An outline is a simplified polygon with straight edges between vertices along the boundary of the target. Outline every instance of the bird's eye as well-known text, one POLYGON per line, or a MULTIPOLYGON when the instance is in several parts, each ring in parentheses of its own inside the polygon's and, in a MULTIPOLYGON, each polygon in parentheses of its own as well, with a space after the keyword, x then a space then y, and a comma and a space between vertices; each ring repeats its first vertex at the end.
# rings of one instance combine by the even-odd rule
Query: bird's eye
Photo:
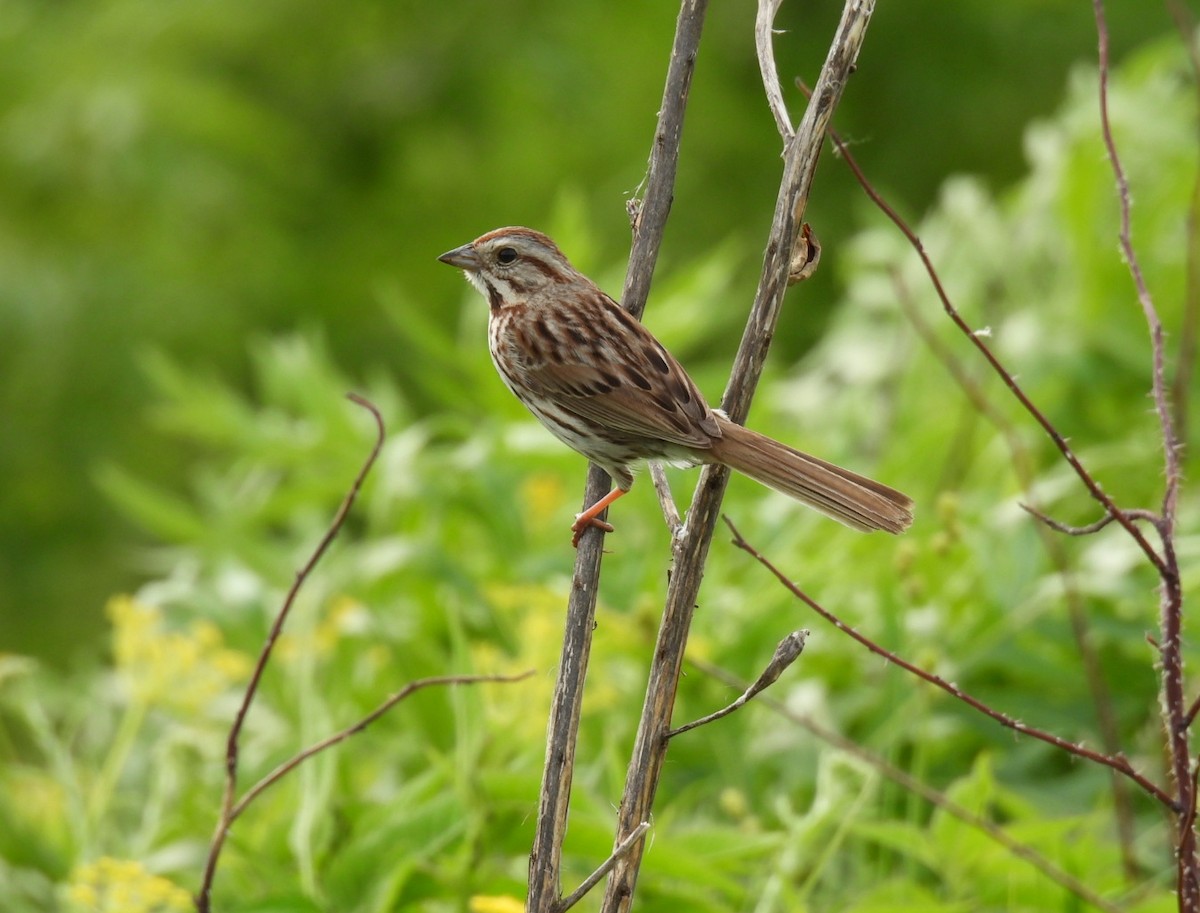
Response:
POLYGON ((507 265, 514 263, 518 256, 517 251, 511 247, 504 247, 499 250, 497 254, 497 259, 500 264, 507 265))

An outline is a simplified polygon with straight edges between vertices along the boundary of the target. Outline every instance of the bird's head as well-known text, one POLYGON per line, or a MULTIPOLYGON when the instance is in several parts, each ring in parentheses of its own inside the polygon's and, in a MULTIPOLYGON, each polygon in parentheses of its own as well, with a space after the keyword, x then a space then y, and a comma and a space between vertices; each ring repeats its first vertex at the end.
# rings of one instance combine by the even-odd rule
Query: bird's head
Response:
POLYGON ((471 242, 441 255, 438 259, 442 262, 462 269, 470 283, 487 297, 494 310, 511 303, 527 302, 540 291, 582 278, 554 243, 542 233, 523 227, 506 227, 491 231, 471 242))

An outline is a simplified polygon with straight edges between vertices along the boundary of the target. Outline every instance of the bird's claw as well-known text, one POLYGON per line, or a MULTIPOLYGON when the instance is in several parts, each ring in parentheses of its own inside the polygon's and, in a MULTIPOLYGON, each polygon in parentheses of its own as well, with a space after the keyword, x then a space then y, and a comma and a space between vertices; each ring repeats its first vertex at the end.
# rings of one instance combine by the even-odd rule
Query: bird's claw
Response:
POLYGON ((600 529, 606 533, 611 533, 615 531, 615 527, 611 524, 595 517, 586 517, 585 513, 576 514, 576 522, 571 527, 572 535, 572 546, 577 549, 581 537, 586 529, 593 527, 600 529))

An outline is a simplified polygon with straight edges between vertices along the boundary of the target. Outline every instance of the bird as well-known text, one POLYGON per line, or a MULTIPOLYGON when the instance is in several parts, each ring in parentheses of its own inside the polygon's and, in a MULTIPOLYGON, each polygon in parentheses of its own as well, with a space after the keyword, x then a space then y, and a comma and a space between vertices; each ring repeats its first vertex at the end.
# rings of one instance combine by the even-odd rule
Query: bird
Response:
POLYGON ((571 528, 574 547, 588 527, 614 531, 599 515, 633 486, 635 465, 644 460, 658 460, 677 465, 721 464, 789 496, 856 530, 901 533, 913 522, 913 500, 893 488, 796 449, 731 421, 721 410, 711 408, 687 372, 645 326, 572 265, 549 236, 527 227, 500 227, 441 255, 439 261, 462 270, 470 284, 487 299, 489 310, 488 339, 492 362, 506 386, 554 436, 601 468, 613 479, 614 489, 576 516, 571 528))

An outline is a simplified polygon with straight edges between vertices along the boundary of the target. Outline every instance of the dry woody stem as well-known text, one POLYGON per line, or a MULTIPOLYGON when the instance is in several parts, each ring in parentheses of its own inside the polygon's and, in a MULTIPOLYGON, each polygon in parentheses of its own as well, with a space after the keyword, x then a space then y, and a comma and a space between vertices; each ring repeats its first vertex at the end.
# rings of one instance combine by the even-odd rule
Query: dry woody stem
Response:
MULTIPOLYGON (((598 594, 603 537, 597 529, 583 534, 577 553, 558 672, 548 725, 547 746, 534 842, 530 855, 527 907, 528 913, 549 913, 563 909, 561 897, 561 854, 566 832, 575 750, 598 594)), ((621 304, 637 318, 643 313, 672 200, 685 111, 708 0, 685 0, 680 10, 643 198, 629 206, 633 225, 633 243, 621 304)), ((591 466, 585 487, 583 509, 596 502, 609 490, 609 479, 601 469, 591 466)))
MULTIPOLYGON (((811 718, 793 710, 773 697, 763 697, 757 705, 812 734, 818 739, 863 762, 884 777, 943 812, 978 830, 1017 858, 1025 862, 1093 908, 1109 913, 1120 913, 1126 908, 1108 901, 1033 846, 1017 839, 1008 831, 979 814, 964 807, 895 764, 836 731, 821 725, 811 718)), ((745 684, 725 670, 698 660, 689 660, 689 665, 703 673, 734 688, 746 688, 745 684)))
POLYGON ((340 531, 366 478, 380 453, 385 437, 385 427, 378 409, 367 400, 354 394, 348 394, 349 399, 369 411, 376 425, 377 434, 374 446, 360 469, 328 529, 302 568, 298 571, 266 638, 228 736, 225 761, 226 779, 220 815, 207 858, 201 885, 196 900, 197 909, 202 913, 208 913, 212 883, 219 857, 235 813, 240 741, 241 733, 275 645, 297 597, 305 582, 340 531))
MULTIPOLYGON (((863 42, 874 3, 848 1, 817 84, 817 92, 794 136, 785 138, 785 163, 760 282, 722 404, 724 410, 735 423, 745 420, 762 369, 786 291, 792 258, 825 132, 863 42)), ((705 563, 729 472, 722 467, 706 466, 701 473, 683 536, 676 546, 673 570, 652 663, 649 682, 619 814, 617 842, 622 841, 641 821, 649 820, 667 750, 672 713, 688 634, 705 563)), ((607 913, 630 910, 645 844, 643 839, 617 864, 607 882, 601 909, 607 913)))
MULTIPOLYGON (((973 331, 952 302, 918 236, 870 184, 844 145, 833 135, 834 144, 870 198, 904 234, 920 258, 946 314, 1002 380, 1030 417, 1041 427, 1105 513, 1101 519, 1084 527, 1069 527, 1026 505, 1021 505, 1046 528, 1071 536, 1092 535, 1115 522, 1136 544, 1159 577, 1159 637, 1151 642, 1159 652, 1162 721, 1174 794, 1134 770, 1118 748, 1115 724, 1107 718, 1108 696, 1086 633, 1087 621, 1074 586, 1066 585, 1067 607, 1097 710, 1106 750, 1099 753, 1014 721, 934 676, 902 662, 907 670, 946 690, 1005 725, 1106 766, 1141 787, 1175 815, 1176 886, 1181 911, 1200 912, 1200 870, 1195 829, 1198 766, 1190 745, 1190 727, 1200 709, 1200 696, 1188 704, 1184 685, 1182 644, 1183 594, 1175 545, 1176 509, 1181 479, 1181 441, 1177 427, 1179 404, 1172 408, 1163 326, 1144 278, 1132 236, 1132 197, 1108 115, 1109 43, 1103 0, 1092 0, 1098 38, 1099 116, 1104 150, 1113 173, 1120 212, 1118 243, 1149 332, 1151 355, 1151 396, 1158 421, 1163 455, 1164 488, 1160 511, 1120 508, 1070 448, 1065 437, 1038 408, 990 348, 984 335, 973 331), (1137 523, 1152 526, 1161 544, 1157 549, 1137 523)), ((1132 869, 1132 815, 1119 782, 1114 780, 1114 799, 1127 873, 1132 869)), ((1181 363, 1173 390, 1185 395, 1177 380, 1191 371, 1197 305, 1190 299, 1181 342, 1181 363)), ((771 570, 802 599, 877 653, 882 650, 817 606, 779 572, 771 570)), ((1065 557, 1055 541, 1042 539, 1064 579, 1069 578, 1065 557)), ((1200 63, 1193 50, 1193 65, 1200 76, 1200 63)), ((969 397, 975 398, 970 384, 962 384, 969 397)), ((1014 465, 1020 467, 1020 454, 1014 451, 1014 465)), ((920 332, 921 320, 912 320, 920 332)))
POLYGON ((1121 755, 1108 755, 1069 741, 1044 730, 1028 725, 1001 712, 966 692, 957 685, 919 667, 884 647, 848 624, 813 599, 772 562, 750 544, 730 521, 725 519, 733 535, 733 544, 747 553, 772 573, 785 588, 824 619, 872 652, 920 679, 937 687, 981 713, 1016 732, 1046 742, 1072 754, 1114 769, 1127 777, 1160 802, 1169 806, 1173 804, 1171 796, 1147 777, 1133 768, 1128 759, 1121 755))
MULTIPOLYGON (((605 912, 630 909, 645 845, 645 832, 667 749, 673 707, 692 615, 728 472, 721 466, 702 469, 686 524, 673 530, 673 569, 614 841, 614 862, 601 907, 605 912)), ((785 146, 784 172, 764 261, 763 274, 721 407, 735 421, 744 420, 761 373, 792 267, 809 191, 828 123, 859 51, 874 3, 851 0, 847 5, 818 83, 817 96, 794 135, 772 101, 785 146)), ((548 727, 547 751, 535 838, 530 858, 528 911, 539 913, 562 910, 560 875, 576 740, 598 588, 602 535, 590 530, 580 539, 557 682, 548 727)), ((683 119, 706 8, 706 0, 687 0, 682 4, 643 199, 630 205, 635 238, 621 303, 636 316, 642 313, 672 197, 683 119)), ((760 13, 759 50, 764 76, 778 83, 770 53, 770 22, 777 4, 768 4, 760 13)), ((605 492, 608 480, 594 466, 589 475, 584 502, 588 505, 605 492)))
POLYGON ((779 644, 770 662, 756 680, 733 702, 721 709, 692 722, 671 730, 666 734, 669 739, 725 717, 738 710, 776 681, 780 676, 800 655, 803 650, 810 632, 805 628, 787 635, 779 644))
POLYGON ((376 440, 324 535, 294 579, 269 632, 229 733, 225 760, 226 782, 218 822, 211 842, 195 904, 198 913, 208 913, 211 909, 211 893, 221 853, 235 821, 262 793, 311 758, 362 731, 412 694, 429 687, 477 684, 487 682, 514 682, 532 676, 533 670, 515 675, 450 675, 426 678, 412 682, 385 700, 371 712, 351 725, 300 751, 268 773, 238 797, 239 743, 246 719, 276 643, 299 592, 343 526, 366 478, 380 453, 385 437, 385 427, 378 409, 367 400, 355 394, 348 394, 349 399, 371 413, 377 428, 376 440))

